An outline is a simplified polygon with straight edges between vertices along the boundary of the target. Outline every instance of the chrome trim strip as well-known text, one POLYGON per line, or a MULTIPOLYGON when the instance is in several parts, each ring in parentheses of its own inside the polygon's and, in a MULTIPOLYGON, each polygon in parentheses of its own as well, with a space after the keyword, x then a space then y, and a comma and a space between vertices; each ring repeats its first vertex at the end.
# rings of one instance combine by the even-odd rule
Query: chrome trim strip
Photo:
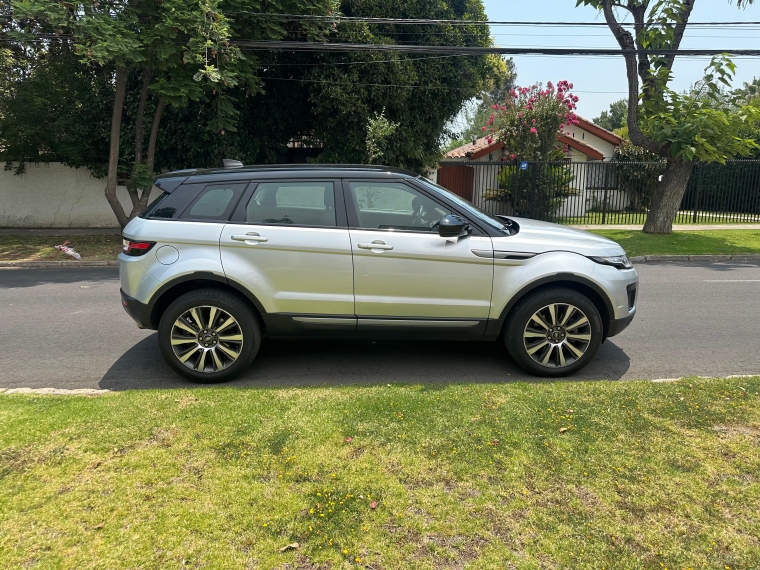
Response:
POLYGON ((419 327, 459 328, 464 327, 473 327, 478 325, 480 321, 461 320, 459 321, 435 320, 399 319, 364 319, 360 318, 358 321, 359 325, 371 325, 385 327, 396 327, 400 326, 419 327))
POLYGON ((297 322, 313 324, 333 324, 350 325, 352 326, 356 324, 356 319, 354 318, 319 317, 292 317, 293 320, 297 322))
POLYGON ((475 255, 482 258, 493 258, 495 253, 491 250, 476 250, 474 249, 470 251, 475 255))

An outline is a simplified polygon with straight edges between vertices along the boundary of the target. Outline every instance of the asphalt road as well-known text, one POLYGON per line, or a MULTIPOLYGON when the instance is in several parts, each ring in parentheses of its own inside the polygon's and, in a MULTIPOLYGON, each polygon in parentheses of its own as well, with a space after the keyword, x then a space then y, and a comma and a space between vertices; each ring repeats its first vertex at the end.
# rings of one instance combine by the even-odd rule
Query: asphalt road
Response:
MULTIPOLYGON (((116 390, 194 386, 173 373, 162 361, 153 331, 140 331, 120 307, 117 268, 0 269, 0 388, 102 388, 116 390)), ((612 380, 669 378, 694 375, 760 374, 760 264, 740 263, 653 263, 637 265, 642 280, 638 316, 624 333, 605 342, 592 364, 569 380, 607 379, 612 380)), ((509 358, 501 343, 367 342, 265 341, 253 366, 233 386, 315 385, 328 384, 499 382, 534 379, 524 374, 509 358)))

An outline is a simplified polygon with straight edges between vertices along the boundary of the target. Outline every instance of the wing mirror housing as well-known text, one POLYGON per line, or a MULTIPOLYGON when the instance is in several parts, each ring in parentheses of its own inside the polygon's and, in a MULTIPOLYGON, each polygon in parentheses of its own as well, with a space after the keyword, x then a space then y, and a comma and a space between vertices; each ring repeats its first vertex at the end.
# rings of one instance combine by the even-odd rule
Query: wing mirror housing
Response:
POLYGON ((470 226, 468 222, 460 216, 452 214, 449 214, 440 219, 439 226, 439 235, 444 238, 458 238, 470 234, 470 226))

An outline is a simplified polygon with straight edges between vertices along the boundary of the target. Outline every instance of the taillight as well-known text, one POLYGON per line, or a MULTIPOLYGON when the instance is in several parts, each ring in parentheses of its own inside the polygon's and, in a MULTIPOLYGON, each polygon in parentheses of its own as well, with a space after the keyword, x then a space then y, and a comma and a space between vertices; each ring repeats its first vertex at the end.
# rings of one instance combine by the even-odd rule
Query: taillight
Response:
POLYGON ((148 252, 155 244, 155 242, 138 241, 126 239, 123 239, 123 253, 129 256, 141 256, 148 252))

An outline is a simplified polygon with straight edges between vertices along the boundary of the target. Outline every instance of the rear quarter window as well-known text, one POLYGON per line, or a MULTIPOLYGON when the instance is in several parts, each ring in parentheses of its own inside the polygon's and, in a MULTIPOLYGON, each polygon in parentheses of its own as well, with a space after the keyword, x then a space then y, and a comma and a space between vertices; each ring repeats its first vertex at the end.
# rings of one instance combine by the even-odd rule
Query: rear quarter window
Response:
POLYGON ((162 195, 161 199, 150 205, 143 217, 151 219, 177 219, 196 198, 201 191, 208 185, 206 184, 186 184, 181 185, 171 193, 162 195))

